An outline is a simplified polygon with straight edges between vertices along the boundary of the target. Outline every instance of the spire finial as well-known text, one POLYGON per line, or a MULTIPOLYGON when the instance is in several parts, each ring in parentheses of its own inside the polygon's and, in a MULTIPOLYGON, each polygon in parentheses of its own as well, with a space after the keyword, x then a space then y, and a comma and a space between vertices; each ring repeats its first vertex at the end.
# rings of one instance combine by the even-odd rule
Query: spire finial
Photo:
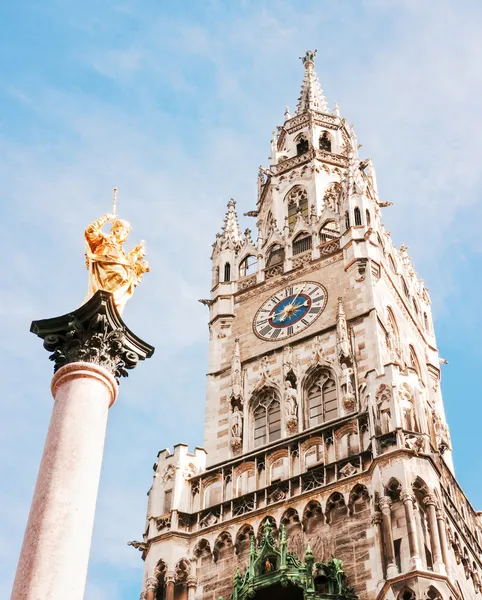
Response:
POLYGON ((306 69, 307 68, 313 64, 317 53, 317 49, 313 50, 315 51, 307 50, 304 57, 299 57, 306 69))
POLYGON ((304 76, 297 108, 297 115, 307 110, 311 110, 324 113, 328 113, 328 106, 318 79, 314 66, 314 61, 317 51, 308 50, 304 57, 300 57, 305 68, 304 76))

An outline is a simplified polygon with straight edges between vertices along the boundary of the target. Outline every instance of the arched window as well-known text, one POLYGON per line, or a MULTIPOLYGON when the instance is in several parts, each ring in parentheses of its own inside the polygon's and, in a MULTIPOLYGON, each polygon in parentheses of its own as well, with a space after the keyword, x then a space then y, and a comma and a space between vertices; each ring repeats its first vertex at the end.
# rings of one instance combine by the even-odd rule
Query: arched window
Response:
POLYGON ((307 139, 303 136, 301 136, 298 140, 296 146, 297 151, 297 155, 299 155, 303 154, 309 150, 309 144, 307 139))
POLYGON ((221 502, 222 498, 222 482, 219 480, 212 482, 205 490, 204 495, 204 507, 212 506, 221 502))
POLYGON ((275 483, 273 482, 278 481, 289 478, 289 467, 288 458, 289 457, 285 456, 273 462, 270 469, 270 483, 275 483))
POLYGON ((366 210, 366 223, 367 227, 370 227, 371 225, 371 217, 370 212, 367 208, 366 210))
POLYGON ((281 415, 280 402, 275 393, 270 391, 261 397, 254 411, 254 446, 258 447, 277 440, 281 438, 281 415))
POLYGON ((402 278, 401 277, 402 288, 405 295, 408 299, 410 296, 410 295, 408 287, 404 279, 402 278))
POLYGON ((390 254, 388 257, 389 267, 393 274, 397 274, 397 270, 395 262, 392 256, 390 254))
POLYGON ((429 332, 430 332, 429 322, 427 313, 425 311, 423 316, 424 318, 424 326, 426 331, 429 332))
POLYGON ((271 267, 278 264, 282 264, 284 261, 284 249, 280 244, 275 244, 270 250, 268 257, 267 263, 266 267, 271 267))
POLYGON ((355 207, 354 210, 354 218, 355 226, 360 226, 362 225, 361 214, 359 207, 355 207))
POLYGON ((256 256, 252 255, 248 255, 242 260, 240 264, 239 271, 240 277, 244 277, 256 273, 258 270, 258 261, 256 256))
POLYGON ((224 266, 224 282, 230 282, 231 280, 231 266, 229 262, 226 262, 224 266))
POLYGON ((320 239, 322 243, 337 239, 340 237, 340 229, 339 224, 334 221, 329 221, 324 224, 320 230, 319 235, 320 235, 320 239))
POLYGON ((328 132, 324 131, 319 140, 319 146, 320 150, 325 150, 323 151, 331 152, 332 151, 332 147, 331 138, 328 132))
POLYGON ((345 211, 345 228, 348 230, 350 227, 350 219, 349 212, 347 211, 345 211))
POLYGON ((304 459, 305 468, 308 468, 323 462, 323 444, 319 443, 312 446, 305 452, 304 459))
POLYGON ((241 473, 236 480, 236 493, 235 491, 237 497, 253 491, 255 490, 256 486, 256 482, 255 471, 253 467, 252 469, 248 469, 241 473))
POLYGON ((302 233, 297 236, 293 242, 292 248, 293 252, 293 256, 311 250, 312 246, 312 238, 310 234, 302 233))
POLYGON ((414 311, 418 317, 420 312, 418 306, 414 298, 412 300, 414 311))
POLYGON ((309 215, 308 197, 306 189, 298 186, 292 188, 286 197, 288 208, 288 220, 289 230, 293 231, 296 221, 298 212, 300 212, 302 217, 306 220, 309 215))
POLYGON ((338 402, 336 384, 334 380, 325 371, 317 377, 308 390, 308 416, 309 426, 312 427, 334 419, 338 417, 338 402))
POLYGON ((411 344, 409 347, 410 361, 410 365, 416 372, 419 378, 421 378, 421 373, 420 364, 417 357, 415 350, 411 344))

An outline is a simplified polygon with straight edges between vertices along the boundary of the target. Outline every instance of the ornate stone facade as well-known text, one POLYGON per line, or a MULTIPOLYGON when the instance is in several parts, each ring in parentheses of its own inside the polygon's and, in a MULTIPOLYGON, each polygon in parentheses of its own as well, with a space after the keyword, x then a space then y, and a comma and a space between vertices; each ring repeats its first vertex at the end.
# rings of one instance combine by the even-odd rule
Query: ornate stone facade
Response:
POLYGON ((330 588, 332 594, 348 598, 352 592, 364 600, 471 599, 480 591, 482 536, 481 522, 454 477, 450 438, 440 391, 440 362, 433 329, 429 294, 415 272, 405 247, 397 250, 383 225, 376 179, 371 159, 359 160, 356 134, 337 111, 329 112, 314 69, 314 52, 304 56, 305 74, 296 116, 286 112, 286 120, 271 140, 270 166, 259 170, 257 207, 248 214, 257 218, 258 238, 255 244, 248 233, 240 235, 234 201, 230 200, 222 233, 217 236, 212 252, 213 272, 211 299, 203 301, 209 308, 210 343, 204 448, 190 453, 183 444, 158 454, 142 542, 135 542, 145 561, 144 594, 150 600, 239 598, 245 595, 258 597, 284 595, 276 586, 287 575, 276 559, 283 543, 292 557, 290 569, 298 572, 305 597, 323 596, 311 580, 329 564, 347 575, 342 588, 330 588), (263 572, 258 573, 268 584, 258 584, 256 555, 267 522, 272 540, 263 572))

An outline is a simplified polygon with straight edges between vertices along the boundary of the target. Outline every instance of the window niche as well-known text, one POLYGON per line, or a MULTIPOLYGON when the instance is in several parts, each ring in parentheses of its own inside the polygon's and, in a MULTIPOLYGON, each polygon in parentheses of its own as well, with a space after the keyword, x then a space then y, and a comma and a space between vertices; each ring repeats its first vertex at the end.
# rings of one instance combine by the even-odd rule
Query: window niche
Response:
POLYGON ((338 408, 338 399, 337 388, 334 376, 328 370, 320 370, 312 378, 307 390, 307 417, 308 427, 313 427, 319 425, 337 418, 339 413, 338 408))
POLYGON ((281 438, 281 410, 280 399, 272 389, 263 393, 255 403, 253 411, 254 437, 254 447, 259 447, 278 440, 281 438))
POLYGON ((224 282, 230 282, 231 280, 231 266, 229 262, 226 262, 224 266, 224 282))
POLYGON ((245 277, 254 274, 258 271, 258 260, 256 256, 252 255, 248 255, 241 261, 239 269, 239 273, 240 277, 245 277))
POLYGON ((288 221, 289 231, 292 232, 296 223, 298 212, 306 220, 308 219, 309 213, 308 195, 306 189, 300 186, 296 186, 290 190, 286 197, 287 207, 288 205, 288 221))
POLYGON ((276 265, 284 263, 284 248, 278 244, 274 244, 271 248, 268 254, 268 258, 266 263, 266 267, 272 267, 276 265))
POLYGON ((303 136, 300 136, 297 141, 296 145, 297 155, 301 155, 305 153, 309 150, 309 143, 307 139, 303 136))
POLYGON ((324 131, 319 140, 319 146, 320 150, 328 152, 332 152, 332 146, 331 137, 328 133, 328 132, 324 131))

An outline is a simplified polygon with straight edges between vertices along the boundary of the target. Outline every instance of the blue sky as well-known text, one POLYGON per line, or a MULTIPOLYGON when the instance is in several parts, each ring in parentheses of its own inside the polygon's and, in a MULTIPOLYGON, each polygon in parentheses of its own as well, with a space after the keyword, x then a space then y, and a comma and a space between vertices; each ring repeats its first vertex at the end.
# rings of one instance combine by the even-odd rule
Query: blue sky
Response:
POLYGON ((179 441, 201 446, 208 340, 207 311, 196 299, 208 296, 210 281, 210 246, 221 225, 228 198, 237 198, 239 214, 255 207, 257 165, 267 162, 271 129, 282 122, 285 105, 295 108, 303 72, 299 57, 308 48, 318 48, 317 70, 331 108, 338 101, 343 116, 357 127, 362 157, 373 157, 382 199, 395 202, 383 215, 397 245, 405 243, 431 294, 439 349, 450 364, 443 367, 443 392, 453 441, 456 472, 474 506, 482 510, 482 482, 478 458, 482 409, 479 380, 482 327, 480 319, 482 188, 481 174, 482 6, 476 0, 424 2, 412 0, 320 1, 164 1, 23 0, 1 4, 0 13, 0 246, 7 265, 0 283, 0 315, 3 333, 0 392, 2 434, 0 440, 0 598, 9 595, 52 405, 49 389, 52 367, 40 341, 28 332, 31 320, 65 313, 83 302, 87 281, 83 255, 82 228, 110 208, 112 188, 118 186, 118 213, 133 224, 132 242, 145 238, 152 270, 125 311, 125 320, 135 332, 157 347, 155 356, 122 382, 119 399, 110 414, 86 598, 120 600, 139 597, 143 565, 139 555, 125 541, 140 538, 156 452, 179 441))

